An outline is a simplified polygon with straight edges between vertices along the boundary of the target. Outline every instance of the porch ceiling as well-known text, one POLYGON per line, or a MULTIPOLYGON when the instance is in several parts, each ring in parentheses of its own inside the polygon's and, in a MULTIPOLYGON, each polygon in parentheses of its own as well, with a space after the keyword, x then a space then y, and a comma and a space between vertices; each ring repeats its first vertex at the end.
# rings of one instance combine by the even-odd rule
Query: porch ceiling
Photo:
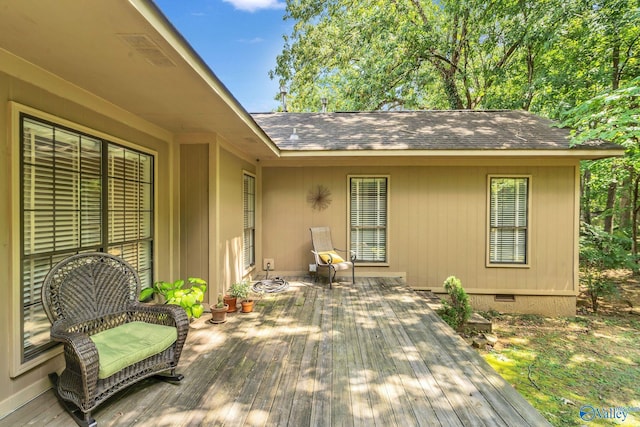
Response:
POLYGON ((0 7, 0 48, 5 50, 177 136, 182 133, 216 133, 240 150, 258 157, 276 157, 277 149, 249 115, 150 0, 115 1, 92 1, 60 0, 43 2, 39 0, 21 0, 3 3, 0 7))

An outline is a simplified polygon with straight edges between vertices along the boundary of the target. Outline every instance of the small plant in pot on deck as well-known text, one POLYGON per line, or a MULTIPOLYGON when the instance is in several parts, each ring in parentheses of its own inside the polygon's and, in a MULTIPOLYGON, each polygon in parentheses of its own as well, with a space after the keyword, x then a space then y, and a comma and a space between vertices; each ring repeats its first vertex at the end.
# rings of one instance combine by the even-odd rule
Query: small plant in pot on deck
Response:
POLYGON ((249 299, 249 295, 251 287, 250 283, 244 279, 243 281, 234 283, 231 286, 230 290, 230 294, 240 300, 242 305, 242 312, 251 312, 253 309, 253 300, 249 299))
POLYGON ((189 277, 186 282, 180 278, 173 282, 159 281, 155 282, 152 287, 142 289, 139 296, 139 301, 147 301, 155 294, 162 296, 166 304, 171 304, 180 305, 186 312, 189 318, 199 318, 202 314, 204 310, 203 302, 204 296, 207 286, 207 282, 201 278, 189 277))
POLYGON ((232 295, 230 293, 223 295, 223 299, 224 303, 228 305, 228 312, 236 312, 237 310, 237 305, 236 307, 237 301, 237 297, 232 295))
POLYGON ((228 309, 228 304, 224 304, 223 295, 219 293, 218 300, 217 304, 211 306, 211 314, 212 316, 209 322, 215 324, 223 323, 226 322, 226 317, 228 309))

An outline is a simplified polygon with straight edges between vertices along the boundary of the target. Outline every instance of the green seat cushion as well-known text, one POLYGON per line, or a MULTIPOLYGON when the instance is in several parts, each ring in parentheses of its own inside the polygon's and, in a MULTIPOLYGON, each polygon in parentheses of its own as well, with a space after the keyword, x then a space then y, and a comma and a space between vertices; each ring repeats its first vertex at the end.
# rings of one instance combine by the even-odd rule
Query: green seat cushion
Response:
POLYGON ((177 339, 177 331, 175 327, 139 322, 131 322, 96 334, 90 337, 95 344, 99 355, 99 378, 104 379, 127 367, 165 350, 171 346, 177 339))

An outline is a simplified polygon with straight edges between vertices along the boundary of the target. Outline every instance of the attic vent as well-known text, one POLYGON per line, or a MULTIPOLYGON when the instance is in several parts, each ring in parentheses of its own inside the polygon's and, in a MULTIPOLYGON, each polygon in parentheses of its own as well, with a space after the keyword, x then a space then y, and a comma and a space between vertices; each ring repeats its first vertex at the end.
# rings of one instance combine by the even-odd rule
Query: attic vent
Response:
POLYGON ((150 63, 156 66, 163 67, 172 67, 176 65, 160 48, 150 37, 145 34, 119 34, 119 37, 133 49, 137 53, 146 59, 150 63))

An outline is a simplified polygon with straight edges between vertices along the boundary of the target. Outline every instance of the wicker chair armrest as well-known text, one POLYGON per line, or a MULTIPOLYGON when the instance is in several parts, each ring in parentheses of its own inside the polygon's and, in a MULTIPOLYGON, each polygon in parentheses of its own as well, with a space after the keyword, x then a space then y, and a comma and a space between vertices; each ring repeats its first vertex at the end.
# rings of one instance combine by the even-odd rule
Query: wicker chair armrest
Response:
POLYGON ((136 304, 130 312, 130 317, 129 321, 140 321, 168 326, 175 326, 180 329, 180 325, 187 325, 188 328, 189 321, 188 317, 184 309, 178 305, 170 304, 151 304, 139 303, 141 304, 136 304))
POLYGON ((81 332, 76 330, 75 326, 64 321, 56 321, 51 328, 51 339, 64 344, 64 354, 66 365, 66 369, 77 374, 82 379, 82 383, 83 388, 89 395, 94 393, 99 371, 99 358, 96 346, 87 333, 81 332))

